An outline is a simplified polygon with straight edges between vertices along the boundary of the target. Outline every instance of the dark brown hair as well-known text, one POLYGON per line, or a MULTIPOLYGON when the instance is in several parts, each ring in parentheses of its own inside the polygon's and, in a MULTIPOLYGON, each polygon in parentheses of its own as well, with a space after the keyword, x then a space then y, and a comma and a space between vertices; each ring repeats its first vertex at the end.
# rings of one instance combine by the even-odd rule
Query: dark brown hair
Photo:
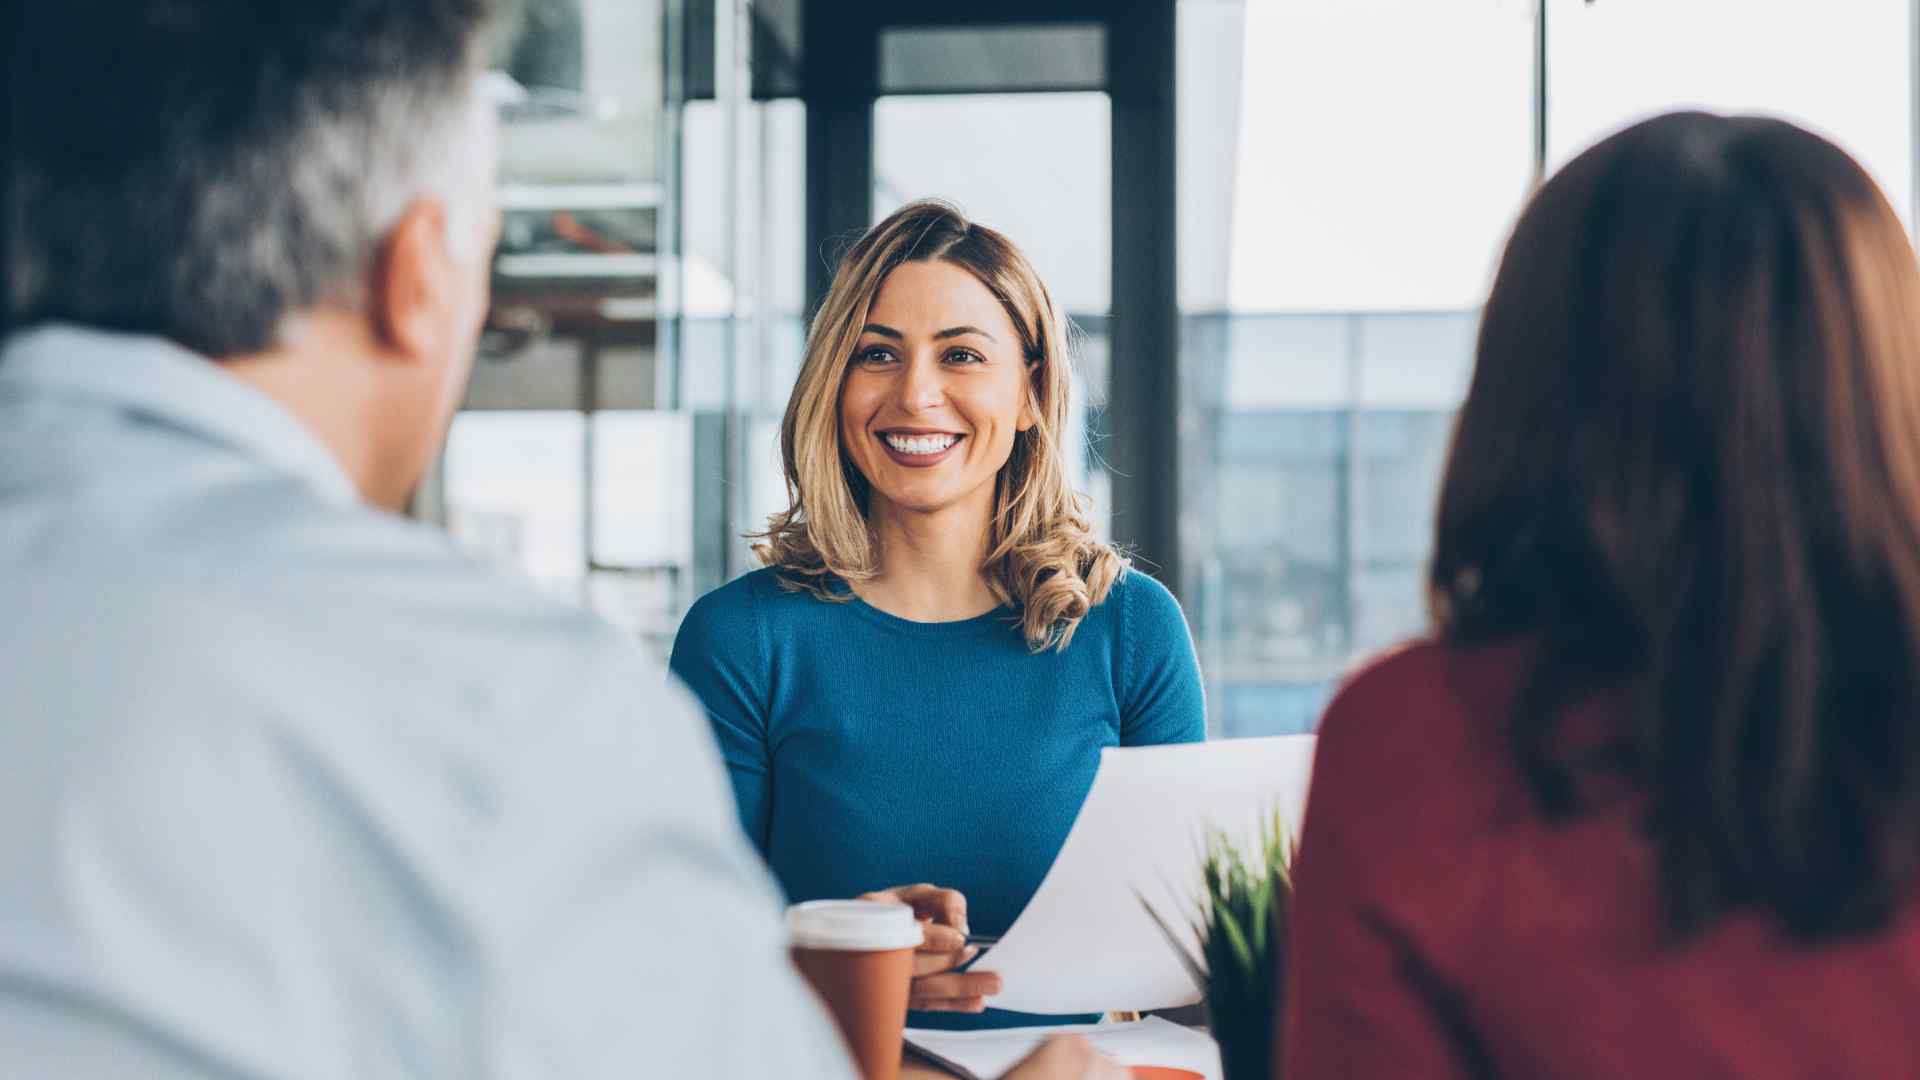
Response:
POLYGON ((1538 646, 1511 719, 1512 753, 1546 813, 1559 818, 1580 813, 1587 768, 1623 769, 1644 795, 1670 930, 1685 938, 1737 908, 1765 910, 1802 940, 1881 927, 1908 897, 1920 858, 1920 274, 1901 222, 1862 168, 1830 142, 1780 120, 1677 112, 1633 126, 1584 152, 1539 190, 1514 230, 1484 314, 1472 387, 1459 418, 1443 484, 1429 588, 1442 638, 1463 643, 1524 635, 1538 646), (1561 721, 1572 699, 1603 686, 1622 691, 1629 721, 1598 754, 1573 746, 1561 721))

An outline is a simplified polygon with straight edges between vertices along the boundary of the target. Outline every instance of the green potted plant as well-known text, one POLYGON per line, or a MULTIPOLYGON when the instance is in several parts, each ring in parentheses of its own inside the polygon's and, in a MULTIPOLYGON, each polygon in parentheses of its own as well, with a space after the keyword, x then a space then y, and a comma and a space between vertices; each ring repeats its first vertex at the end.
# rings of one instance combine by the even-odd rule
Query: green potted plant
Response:
POLYGON ((1225 1080, 1267 1080, 1275 1075, 1280 1039, 1278 1020, 1283 1002, 1287 920, 1292 898, 1291 859, 1294 846, 1277 811, 1261 826, 1251 852, 1219 828, 1209 831, 1203 842, 1202 891, 1191 926, 1201 946, 1197 957, 1164 917, 1140 899, 1204 991, 1210 1032, 1219 1044, 1225 1080))

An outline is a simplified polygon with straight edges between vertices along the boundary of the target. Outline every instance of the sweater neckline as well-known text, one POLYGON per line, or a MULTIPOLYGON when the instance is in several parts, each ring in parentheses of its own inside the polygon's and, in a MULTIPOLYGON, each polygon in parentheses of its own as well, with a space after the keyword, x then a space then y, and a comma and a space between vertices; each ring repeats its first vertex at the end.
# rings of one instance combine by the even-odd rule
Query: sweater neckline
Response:
POLYGON ((909 619, 886 612, 868 603, 843 581, 836 579, 837 591, 847 599, 841 602, 868 621, 889 630, 925 637, 947 637, 976 635, 984 631, 1013 629, 1017 624, 1018 609, 1003 604, 985 613, 964 619, 928 622, 909 619))

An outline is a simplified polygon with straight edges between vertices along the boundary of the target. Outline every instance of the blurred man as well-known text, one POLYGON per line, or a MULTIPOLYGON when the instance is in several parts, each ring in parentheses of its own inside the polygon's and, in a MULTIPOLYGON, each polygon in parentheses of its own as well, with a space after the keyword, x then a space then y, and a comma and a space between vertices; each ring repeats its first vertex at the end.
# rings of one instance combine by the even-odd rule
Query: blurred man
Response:
MULTIPOLYGON (((495 127, 476 76, 491 17, 487 0, 69 0, 28 6, 8 94, 18 107, 5 308, 15 332, 0 355, 0 905, 0 1076, 846 1076, 838 1040, 787 964, 775 889, 744 843, 701 717, 621 635, 586 614, 484 573, 398 513, 429 464, 463 391, 488 299, 495 127)), ((1029 1073, 1062 1076, 1109 1068, 1064 1045, 1029 1073)))

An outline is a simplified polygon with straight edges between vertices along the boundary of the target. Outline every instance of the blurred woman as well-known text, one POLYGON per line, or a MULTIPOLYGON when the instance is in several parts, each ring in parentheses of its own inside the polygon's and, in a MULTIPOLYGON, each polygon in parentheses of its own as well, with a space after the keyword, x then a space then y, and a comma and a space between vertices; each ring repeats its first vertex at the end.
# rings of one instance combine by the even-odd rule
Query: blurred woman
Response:
POLYGON ((1920 928, 1913 903, 1920 852, 1920 276, 1903 226, 1862 168, 1830 143, 1783 121, 1687 113, 1647 120, 1589 149, 1542 188, 1517 224, 1483 317, 1475 374, 1445 471, 1430 584, 1436 635, 1380 660, 1350 680, 1327 709, 1297 874, 1283 1068, 1287 1080, 1337 1076, 1920 1076, 1920 928))
MULTIPOLYGON (((854 895, 893 881, 937 881, 961 894, 950 920, 985 935, 1003 932, 1038 888, 1090 788, 1103 747, 1194 741, 1205 737, 1201 686, 1186 623, 1170 593, 1094 537, 1067 475, 1070 377, 1065 326, 1037 274, 1010 241, 940 203, 911 203, 872 229, 846 255, 810 331, 805 360, 784 417, 782 446, 791 506, 773 517, 756 550, 767 567, 713 591, 691 609, 676 639, 671 666, 704 702, 731 772, 744 826, 793 900, 854 895)), ((995 1026, 1048 1020, 982 1009, 998 976, 929 970, 913 993, 919 1026, 995 1026)), ((967 949, 942 958, 939 968, 971 959, 967 949)))

